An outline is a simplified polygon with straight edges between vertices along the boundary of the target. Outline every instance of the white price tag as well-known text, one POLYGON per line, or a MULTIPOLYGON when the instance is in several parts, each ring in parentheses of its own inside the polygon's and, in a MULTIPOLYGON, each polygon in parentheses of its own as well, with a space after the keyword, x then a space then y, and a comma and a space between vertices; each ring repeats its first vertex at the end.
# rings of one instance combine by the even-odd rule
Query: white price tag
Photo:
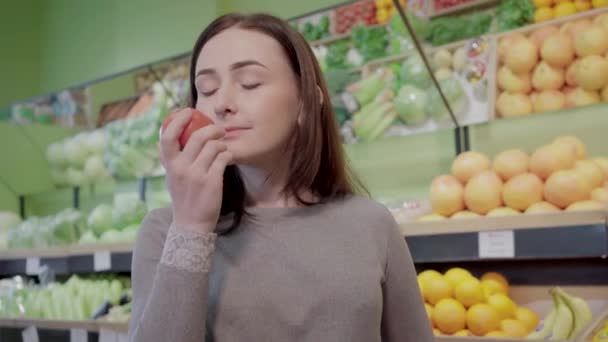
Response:
POLYGON ((40 265, 40 258, 38 257, 28 257, 26 260, 26 274, 29 275, 36 275, 39 273, 40 265))
POLYGON ((478 233, 479 253, 479 258, 513 258, 515 254, 514 232, 510 230, 508 231, 496 231, 480 232, 478 233))
POLYGON ((101 329, 99 332, 99 338, 98 342, 118 342, 118 335, 115 331, 105 329, 101 329))
POLYGON ((103 251, 99 252, 94 253, 94 271, 98 272, 101 271, 106 271, 111 269, 111 253, 108 251, 103 251))
POLYGON ((71 329, 70 332, 70 342, 88 342, 88 335, 86 330, 82 329, 71 329))
POLYGON ((34 326, 30 326, 22 331, 22 341, 25 342, 39 342, 39 338, 37 328, 34 326))

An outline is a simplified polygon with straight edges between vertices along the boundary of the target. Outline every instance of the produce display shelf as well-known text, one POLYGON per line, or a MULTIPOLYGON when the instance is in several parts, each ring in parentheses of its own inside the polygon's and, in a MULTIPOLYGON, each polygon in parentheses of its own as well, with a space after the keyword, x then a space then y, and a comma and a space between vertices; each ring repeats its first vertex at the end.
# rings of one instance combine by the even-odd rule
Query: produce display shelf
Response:
POLYGON ((414 222, 401 225, 401 230, 409 246, 413 258, 416 263, 432 263, 500 260, 544 260, 594 258, 606 258, 608 254, 608 229, 606 225, 606 211, 589 211, 587 212, 567 212, 552 214, 540 214, 499 217, 488 217, 427 222, 414 222))
POLYGON ((128 323, 97 321, 90 320, 84 321, 56 320, 32 319, 0 319, 0 341, 5 341, 21 340, 21 335, 23 330, 28 328, 35 327, 40 341, 53 342, 74 341, 73 331, 79 330, 86 335, 86 341, 92 342, 110 339, 113 341, 127 341, 128 323), (109 336, 102 338, 101 334, 108 334, 109 336))
MULTIPOLYGON (((313 47, 317 47, 319 46, 326 45, 342 40, 349 38, 351 36, 350 31, 346 33, 333 35, 329 37, 309 42, 309 45, 313 47)), ((368 25, 368 27, 372 28, 379 27, 383 27, 387 25, 385 24, 378 24, 374 25, 368 25)))
POLYGON ((485 7, 491 7, 497 5, 501 0, 473 0, 461 4, 444 9, 438 10, 436 12, 433 8, 428 18, 432 18, 461 13, 471 10, 477 9, 485 7))
POLYGON ((126 243, 122 244, 114 244, 83 246, 73 246, 60 248, 0 250, 0 276, 6 276, 18 274, 35 274, 37 268, 47 265, 51 269, 57 274, 87 273, 104 271, 115 272, 130 272, 131 268, 132 251, 133 247, 133 243, 126 243))

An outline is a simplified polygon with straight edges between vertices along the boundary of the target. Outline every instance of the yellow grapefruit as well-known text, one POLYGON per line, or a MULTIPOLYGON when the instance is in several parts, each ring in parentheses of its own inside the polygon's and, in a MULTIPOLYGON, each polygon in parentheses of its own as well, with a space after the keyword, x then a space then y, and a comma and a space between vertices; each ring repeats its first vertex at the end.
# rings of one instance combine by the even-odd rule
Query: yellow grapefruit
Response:
POLYGON ((563 170, 553 173, 546 182, 544 189, 544 196, 545 200, 562 209, 567 207, 573 203, 589 199, 591 188, 587 180, 580 176, 578 172, 573 170, 563 170))
POLYGON ((569 135, 567 136, 560 136, 556 138, 553 142, 555 144, 568 144, 572 146, 571 148, 574 149, 576 157, 579 160, 586 159, 587 155, 586 149, 586 145, 576 136, 569 135))
POLYGON ((466 207, 471 211, 481 214, 485 214, 492 210, 501 206, 502 204, 502 198, 501 194, 503 185, 501 179, 492 171, 484 171, 471 178, 465 187, 464 196, 466 207))
POLYGON ((575 170, 582 174, 589 182, 592 188, 596 188, 602 185, 604 181, 604 174, 602 168, 598 164, 591 160, 578 160, 575 165, 575 170))
POLYGON ((574 47, 571 39, 566 33, 557 32, 546 38, 540 50, 542 59, 555 68, 564 68, 570 65, 574 59, 575 55, 574 47))
POLYGON ((548 179, 550 175, 557 171, 573 168, 576 157, 575 152, 572 148, 567 148, 565 144, 550 144, 541 147, 533 153, 530 159, 530 171, 544 180, 548 179))
POLYGON ((532 173, 523 173, 509 180, 504 186, 502 195, 505 205, 516 210, 524 211, 533 204, 536 203, 541 202, 543 198, 543 182, 538 176, 532 173))
POLYGON ((510 149, 512 150, 507 150, 500 153, 495 157, 493 162, 492 167, 496 174, 501 177, 502 180, 506 181, 520 174, 527 172, 529 163, 529 157, 527 153, 517 149, 510 149))
POLYGON ((608 158, 605 158, 602 157, 598 158, 594 158, 593 161, 603 170, 605 179, 608 179, 608 158))
POLYGON ((456 177, 449 175, 442 175, 435 178, 431 184, 430 191, 430 199, 433 212, 446 216, 450 216, 455 213, 464 209, 464 199, 463 201, 464 188, 456 177))
POLYGON ((514 72, 519 74, 530 72, 536 65, 538 61, 538 56, 539 54, 537 46, 530 40, 524 37, 524 38, 514 40, 508 50, 506 51, 504 63, 514 72))
POLYGON ((490 168, 490 160, 484 155, 480 153, 472 151, 467 151, 459 154, 453 162, 451 170, 453 175, 463 184, 467 184, 470 178, 481 172, 490 168))
POLYGON ((450 217, 452 219, 460 219, 477 218, 482 216, 478 214, 470 211, 464 210, 466 211, 461 211, 457 213, 450 217))
POLYGON ((550 25, 535 30, 530 36, 530 40, 534 43, 539 50, 540 50, 544 42, 547 38, 553 34, 558 33, 560 32, 558 28, 556 26, 550 25))
POLYGON ((566 208, 566 211, 580 211, 599 210, 603 210, 607 207, 602 202, 591 200, 584 200, 586 201, 582 201, 576 202, 570 205, 566 208))
POLYGON ((500 322, 501 331, 505 333, 508 337, 515 338, 525 338, 528 334, 528 330, 525 324, 519 320, 513 319, 505 319, 500 322))
POLYGON ((606 205, 608 204, 608 188, 602 187, 601 187, 594 189, 591 193, 591 199, 598 202, 602 203, 606 205))
POLYGON ((516 210, 509 207, 500 207, 498 208, 493 209, 485 215, 487 216, 485 217, 500 217, 517 215, 521 214, 520 212, 516 210))
POLYGON ((586 28, 581 30, 575 38, 574 41, 574 46, 576 53, 579 57, 583 57, 595 55, 603 55, 608 49, 608 30, 605 30, 602 26, 596 25, 591 25, 586 28))
POLYGON ((525 212, 527 214, 539 214, 554 213, 562 211, 557 207, 549 202, 543 201, 544 202, 540 202, 532 204, 525 212))

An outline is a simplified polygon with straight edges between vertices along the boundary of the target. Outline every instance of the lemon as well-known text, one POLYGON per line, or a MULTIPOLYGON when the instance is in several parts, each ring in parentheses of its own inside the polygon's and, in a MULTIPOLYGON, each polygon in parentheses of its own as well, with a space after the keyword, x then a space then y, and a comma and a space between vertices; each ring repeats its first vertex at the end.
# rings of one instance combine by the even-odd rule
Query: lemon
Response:
POLYGON ((463 281, 458 284, 454 289, 454 295, 455 299, 462 303, 466 308, 470 307, 475 304, 479 303, 483 303, 485 300, 484 292, 480 282, 476 278, 471 278, 463 281))
POLYGON ((506 277, 501 274, 497 272, 486 272, 488 273, 484 273, 480 279, 482 281, 488 280, 491 279, 496 281, 502 285, 504 287, 505 293, 508 293, 509 285, 509 283, 506 277))
POLYGON ((496 280, 492 279, 486 279, 481 281, 482 288, 484 292, 486 299, 490 297, 492 295, 498 293, 508 294, 508 289, 504 287, 505 286, 496 280))
POLYGON ((539 8, 535 11, 534 20, 536 23, 545 21, 553 19, 554 13, 553 14, 553 9, 549 7, 542 7, 540 8, 539 8))
POLYGON ((433 316, 433 307, 427 303, 424 303, 425 308, 427 315, 428 318, 433 328, 434 327, 435 327, 432 316, 433 316))
POLYGON ((487 304, 493 307, 498 312, 500 319, 515 318, 516 314, 516 304, 506 295, 501 293, 497 293, 489 297, 487 301, 487 304))
POLYGON ((419 273, 417 277, 419 281, 419 284, 423 284, 424 287, 428 281, 433 278, 440 277, 442 277, 442 274, 437 271, 433 270, 426 270, 420 273, 419 273))
POLYGON ((540 322, 539 318, 535 312, 527 308, 523 307, 517 307, 515 315, 516 319, 522 322, 526 327, 528 332, 534 331, 540 322))
POLYGON ((451 284, 454 287, 460 283, 461 282, 465 280, 473 277, 471 273, 468 271, 462 268, 454 267, 445 272, 444 276, 451 284))
POLYGON ((578 12, 589 10, 592 6, 591 2, 588 0, 576 0, 574 3, 574 4, 578 12))
POLYGON ((555 6, 554 11, 554 16, 555 18, 559 18, 571 15, 576 13, 577 11, 576 6, 571 2, 563 2, 555 6))
POLYGON ((437 327, 444 333, 453 334, 466 328, 466 310, 462 304, 455 300, 450 298, 446 298, 438 302, 433 311, 433 320, 437 327))
POLYGON ((425 284, 423 295, 426 302, 430 304, 434 305, 441 300, 452 297, 453 293, 453 288, 448 280, 443 277, 438 277, 432 278, 425 284))
POLYGON ((536 8, 549 7, 552 5, 553 1, 554 0, 533 0, 533 2, 536 8))
POLYGON ((592 0, 592 4, 594 8, 603 7, 608 5, 608 0, 592 0))

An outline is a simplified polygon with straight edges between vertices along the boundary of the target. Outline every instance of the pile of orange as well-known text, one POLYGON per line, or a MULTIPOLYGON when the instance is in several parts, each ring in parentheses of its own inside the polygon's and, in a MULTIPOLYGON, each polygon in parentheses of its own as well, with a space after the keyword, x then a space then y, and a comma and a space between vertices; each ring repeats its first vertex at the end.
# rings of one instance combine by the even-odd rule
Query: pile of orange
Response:
POLYGON ((435 335, 476 336, 523 338, 535 330, 539 322, 538 315, 528 308, 518 306, 509 296, 509 283, 503 275, 495 272, 486 273, 480 278, 476 278, 468 271, 462 268, 453 268, 442 274, 434 270, 428 270, 421 272, 418 276, 418 281, 429 319, 432 325, 435 335))

